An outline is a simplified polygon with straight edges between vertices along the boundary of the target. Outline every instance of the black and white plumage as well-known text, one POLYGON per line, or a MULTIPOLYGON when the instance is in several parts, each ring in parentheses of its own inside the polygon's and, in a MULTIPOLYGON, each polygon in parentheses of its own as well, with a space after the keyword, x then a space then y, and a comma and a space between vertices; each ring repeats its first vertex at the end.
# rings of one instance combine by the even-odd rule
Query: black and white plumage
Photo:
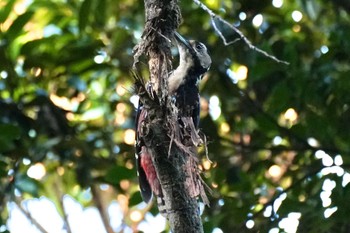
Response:
POLYGON ((198 86, 201 79, 204 73, 207 72, 211 64, 211 60, 206 47, 203 43, 197 41, 184 39, 181 35, 175 32, 175 36, 179 51, 180 58, 179 65, 171 74, 168 81, 170 95, 174 96, 179 113, 178 112, 179 117, 192 117, 193 122, 195 127, 198 128, 199 123, 200 105, 200 98, 198 86))
MULTIPOLYGON (((198 85, 203 75, 209 68, 211 64, 211 60, 206 47, 203 43, 191 40, 185 40, 182 36, 175 32, 175 37, 180 56, 179 65, 170 75, 168 80, 169 94, 175 101, 175 104, 178 110, 179 125, 184 125, 183 119, 191 119, 195 129, 198 129, 200 109, 200 99, 198 85)), ((150 149, 146 147, 142 137, 142 128, 147 115, 147 110, 139 106, 136 121, 136 155, 141 195, 144 201, 147 203, 151 200, 153 192, 158 198, 158 204, 163 195, 161 188, 152 160, 152 153, 150 149)), ((190 182, 187 187, 191 196, 198 196, 199 192, 198 183, 195 184, 190 182)), ((188 170, 192 169, 193 165, 189 164, 188 170)))

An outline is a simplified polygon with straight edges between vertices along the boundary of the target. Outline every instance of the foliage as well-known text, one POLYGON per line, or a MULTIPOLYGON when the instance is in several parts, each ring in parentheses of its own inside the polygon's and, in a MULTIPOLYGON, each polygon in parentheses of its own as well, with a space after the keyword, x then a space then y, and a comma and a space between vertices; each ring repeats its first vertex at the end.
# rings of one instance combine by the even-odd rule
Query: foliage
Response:
MULTIPOLYGON (((247 47, 241 40, 229 46, 224 46, 219 36, 212 27, 209 15, 191 1, 181 1, 183 23, 179 30, 185 36, 204 42, 209 49, 213 62, 212 68, 201 84, 202 106, 201 128, 209 140, 209 156, 213 163, 208 163, 203 152, 203 176, 213 190, 210 208, 206 208, 203 214, 205 232, 212 232, 214 228, 220 228, 223 232, 268 231, 273 228, 284 229, 283 220, 294 218, 299 232, 348 232, 346 204, 350 201, 348 179, 350 140, 349 80, 350 28, 349 6, 341 1, 304 0, 294 1, 207 1, 206 4, 216 13, 237 27, 256 46, 291 64, 287 65, 279 64, 247 47), (260 13, 264 21, 259 24, 260 13)), ((60 214, 64 216, 63 195, 68 194, 85 206, 98 206, 97 196, 104 200, 105 207, 112 201, 128 200, 124 206, 124 223, 136 230, 139 220, 132 219, 131 214, 142 200, 138 191, 133 146, 134 108, 135 98, 132 87, 133 81, 129 73, 132 63, 132 49, 141 36, 144 22, 143 4, 130 0, 113 1, 109 0, 32 1, 4 0, 0 2, 0 209, 0 231, 7 232, 6 220, 9 214, 6 203, 45 196, 54 202, 60 214), (85 192, 91 192, 95 198, 86 197, 85 192), (100 189, 106 183, 108 188, 100 189)), ((231 40, 238 37, 229 28, 221 27, 223 35, 231 40)), ((140 209, 144 215, 149 209, 140 209)), ((155 206, 149 211, 157 212, 155 206)))

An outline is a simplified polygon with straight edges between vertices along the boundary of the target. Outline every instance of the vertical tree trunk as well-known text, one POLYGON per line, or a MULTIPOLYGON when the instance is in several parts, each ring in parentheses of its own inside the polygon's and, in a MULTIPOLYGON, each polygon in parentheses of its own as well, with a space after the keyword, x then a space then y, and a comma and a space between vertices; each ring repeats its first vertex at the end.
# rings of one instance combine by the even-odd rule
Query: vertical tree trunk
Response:
POLYGON ((146 54, 149 62, 150 80, 156 95, 155 101, 140 94, 140 98, 148 112, 147 129, 147 133, 144 139, 146 146, 153 151, 153 161, 162 187, 167 215, 172 232, 177 233, 197 233, 203 232, 202 223, 199 214, 199 208, 196 198, 191 198, 185 187, 185 181, 186 177, 185 166, 189 156, 175 144, 171 138, 174 133, 173 126, 177 124, 177 115, 173 113, 174 107, 168 96, 168 91, 167 81, 168 75, 171 70, 171 57, 170 48, 174 30, 178 27, 181 19, 180 11, 177 0, 145 0, 146 23, 141 42, 136 47, 134 58, 136 64, 139 58, 142 54, 146 54))

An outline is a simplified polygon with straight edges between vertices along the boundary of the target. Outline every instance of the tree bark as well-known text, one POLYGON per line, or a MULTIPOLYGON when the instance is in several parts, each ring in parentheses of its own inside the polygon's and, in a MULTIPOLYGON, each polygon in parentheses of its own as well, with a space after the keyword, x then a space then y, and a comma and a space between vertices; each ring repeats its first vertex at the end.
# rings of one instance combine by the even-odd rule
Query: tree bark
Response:
POLYGON ((143 107, 147 109, 148 115, 144 129, 145 133, 143 138, 147 147, 152 150, 152 159, 160 181, 164 198, 167 218, 172 232, 177 233, 199 233, 203 231, 197 200, 191 197, 185 187, 186 175, 186 166, 189 156, 181 146, 181 143, 172 143, 177 140, 175 135, 178 122, 176 111, 170 97, 168 97, 168 86, 167 81, 168 75, 171 70, 171 54, 170 50, 173 33, 180 23, 181 17, 180 11, 177 0, 145 0, 146 23, 141 42, 135 48, 134 60, 136 64, 142 54, 146 54, 148 59, 150 78, 154 92, 153 96, 148 93, 144 87, 144 92, 149 94, 139 94, 143 107))

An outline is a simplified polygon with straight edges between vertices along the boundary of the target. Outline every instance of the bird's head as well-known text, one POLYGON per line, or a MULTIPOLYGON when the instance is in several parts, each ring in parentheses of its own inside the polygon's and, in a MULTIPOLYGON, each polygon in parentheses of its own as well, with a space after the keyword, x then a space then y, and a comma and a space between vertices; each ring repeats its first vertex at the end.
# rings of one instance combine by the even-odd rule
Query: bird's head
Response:
POLYGON ((205 73, 210 68, 211 62, 212 62, 207 50, 206 46, 202 43, 197 41, 191 40, 187 40, 180 35, 179 33, 175 32, 175 36, 177 43, 179 51, 180 59, 180 63, 186 63, 190 66, 192 66, 193 72, 198 73, 196 74, 201 75, 205 73))

